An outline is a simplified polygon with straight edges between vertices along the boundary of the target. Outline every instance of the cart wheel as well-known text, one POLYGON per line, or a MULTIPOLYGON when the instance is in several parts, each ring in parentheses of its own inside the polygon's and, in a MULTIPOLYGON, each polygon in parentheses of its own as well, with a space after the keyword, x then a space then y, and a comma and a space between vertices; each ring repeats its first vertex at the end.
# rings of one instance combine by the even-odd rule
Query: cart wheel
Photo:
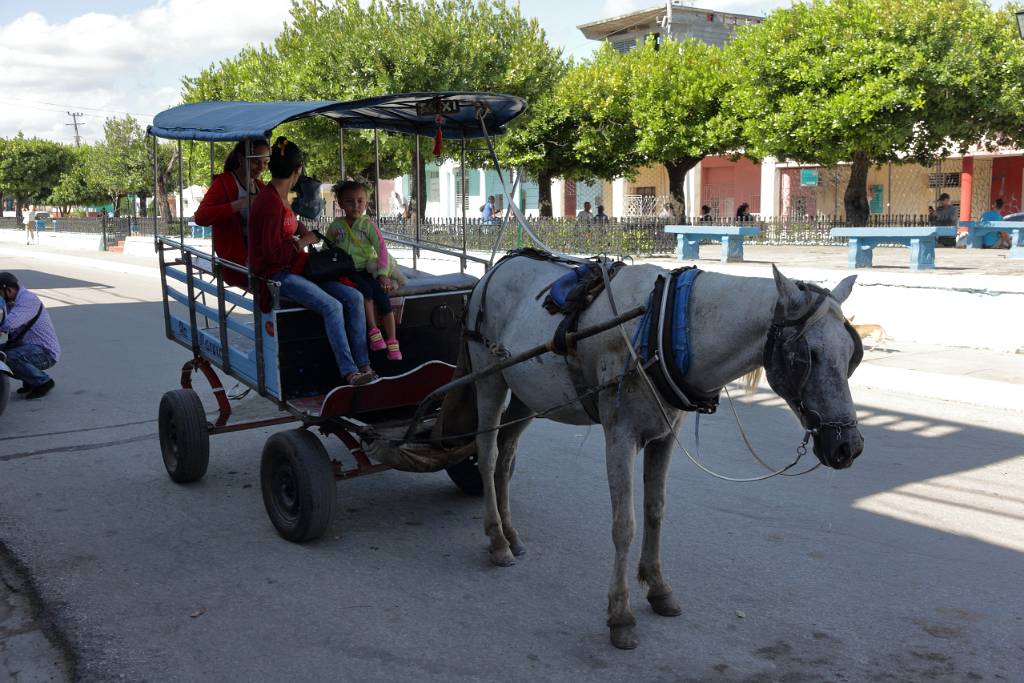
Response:
POLYGON ((0 371, 0 415, 3 414, 7 406, 9 399, 10 384, 8 375, 0 371))
POLYGON ((475 453, 474 454, 456 464, 449 467, 445 470, 452 481, 460 490, 469 495, 476 496, 482 496, 483 492, 482 479, 478 467, 478 459, 475 453))
POLYGON ((163 460, 168 473, 172 480, 178 483, 188 483, 197 481, 205 475, 209 461, 209 436, 206 416, 201 401, 195 391, 188 389, 175 389, 164 394, 159 405, 159 437, 163 460))
POLYGON ((262 453, 260 476, 264 504, 271 521, 281 536, 289 541, 302 542, 316 539, 322 535, 332 519, 336 500, 335 477, 329 457, 323 444, 315 435, 303 429, 298 429, 275 433, 267 440, 262 453))

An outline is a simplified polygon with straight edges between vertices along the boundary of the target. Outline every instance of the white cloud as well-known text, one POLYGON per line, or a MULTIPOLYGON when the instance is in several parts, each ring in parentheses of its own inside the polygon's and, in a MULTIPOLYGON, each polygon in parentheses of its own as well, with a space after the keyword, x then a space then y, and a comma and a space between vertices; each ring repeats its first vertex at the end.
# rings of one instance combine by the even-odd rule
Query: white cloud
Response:
POLYGON ((84 138, 92 141, 101 135, 104 118, 124 112, 151 114, 179 102, 180 77, 193 74, 209 64, 234 55, 247 44, 271 43, 289 17, 290 0, 157 0, 136 13, 119 16, 89 11, 62 23, 51 23, 39 12, 29 12, 0 27, 0 61, 4 66, 4 88, 0 93, 0 136, 11 136, 22 130, 27 134, 70 142, 74 137, 66 111, 75 109, 85 112, 84 138))
POLYGON ((655 2, 651 0, 605 0, 602 13, 602 16, 607 17, 617 16, 644 9, 648 9, 664 3, 655 2))

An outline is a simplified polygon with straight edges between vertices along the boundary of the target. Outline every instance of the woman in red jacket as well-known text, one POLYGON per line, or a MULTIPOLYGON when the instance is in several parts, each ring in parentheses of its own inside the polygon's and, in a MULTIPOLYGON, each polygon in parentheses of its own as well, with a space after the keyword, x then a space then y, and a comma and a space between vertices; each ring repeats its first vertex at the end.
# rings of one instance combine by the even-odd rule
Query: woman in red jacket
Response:
MULTIPOLYGON (((250 140, 252 147, 252 156, 249 160, 248 180, 245 171, 246 140, 239 141, 225 160, 223 173, 213 178, 209 189, 195 212, 194 220, 197 224, 212 226, 214 253, 219 257, 245 266, 248 252, 246 241, 247 214, 251 195, 257 195, 266 185, 259 179, 268 166, 270 147, 266 140, 259 138, 250 140)), ((248 284, 247 276, 243 273, 226 268, 223 272, 226 284, 246 288, 248 284)))
POLYGON ((248 247, 249 265, 253 273, 259 277, 280 282, 280 294, 321 315, 340 374, 346 384, 364 385, 378 377, 370 368, 363 298, 358 290, 336 281, 314 283, 301 275, 308 255, 303 249, 320 240, 316 234, 300 226, 287 201, 288 192, 293 188, 302 172, 303 156, 297 145, 280 136, 270 151, 269 168, 272 178, 266 190, 260 193, 252 203, 248 247))

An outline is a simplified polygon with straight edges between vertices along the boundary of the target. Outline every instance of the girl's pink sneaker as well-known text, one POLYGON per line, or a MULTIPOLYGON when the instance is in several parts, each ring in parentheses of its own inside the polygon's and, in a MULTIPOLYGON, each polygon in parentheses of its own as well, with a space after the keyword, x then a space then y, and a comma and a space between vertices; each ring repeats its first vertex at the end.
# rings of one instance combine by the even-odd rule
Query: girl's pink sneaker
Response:
POLYGON ((378 327, 374 327, 369 330, 368 336, 369 338, 369 348, 374 351, 384 350, 387 346, 384 340, 381 332, 378 327))
POLYGON ((399 347, 399 343, 395 338, 386 342, 388 360, 396 361, 400 361, 403 357, 399 347))

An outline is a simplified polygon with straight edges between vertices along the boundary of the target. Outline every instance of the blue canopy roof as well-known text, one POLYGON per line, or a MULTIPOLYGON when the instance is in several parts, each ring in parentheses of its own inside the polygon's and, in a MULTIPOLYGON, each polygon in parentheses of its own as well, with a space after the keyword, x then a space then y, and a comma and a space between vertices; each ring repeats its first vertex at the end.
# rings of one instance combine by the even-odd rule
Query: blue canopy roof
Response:
POLYGON ((438 127, 437 116, 443 117, 442 129, 444 137, 450 139, 466 139, 483 137, 484 132, 477 114, 482 115, 488 134, 503 134, 505 124, 526 110, 526 102, 520 97, 500 94, 463 92, 438 93, 413 93, 384 96, 352 101, 270 102, 245 102, 213 101, 182 105, 157 114, 148 130, 150 135, 171 139, 213 141, 234 141, 252 137, 269 137, 272 130, 285 122, 315 116, 333 119, 343 128, 372 129, 433 137, 438 127))

